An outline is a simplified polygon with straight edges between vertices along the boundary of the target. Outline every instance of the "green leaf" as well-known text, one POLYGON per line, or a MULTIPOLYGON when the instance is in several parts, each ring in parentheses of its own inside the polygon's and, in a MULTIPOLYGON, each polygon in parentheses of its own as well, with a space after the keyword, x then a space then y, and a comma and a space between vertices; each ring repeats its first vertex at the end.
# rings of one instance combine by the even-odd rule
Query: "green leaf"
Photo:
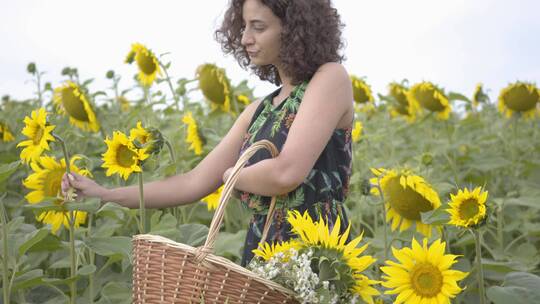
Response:
POLYGON ((97 215, 100 216, 105 216, 120 220, 124 220, 126 214, 130 209, 117 204, 118 203, 111 202, 107 202, 97 211, 97 215))
POLYGON ((421 215, 421 219, 422 223, 426 224, 441 225, 448 223, 449 219, 450 219, 449 214, 446 210, 449 207, 445 204, 436 209, 426 212, 422 212, 421 215))
POLYGON ((36 243, 30 248, 29 248, 28 252, 42 252, 46 251, 50 252, 62 249, 65 247, 62 243, 59 237, 53 234, 49 233, 47 233, 45 237, 43 239, 36 243))
POLYGON ((130 287, 127 283, 113 282, 108 282, 101 291, 102 296, 111 303, 119 304, 124 303, 131 303, 131 295, 132 291, 130 287))
POLYGON ((11 176, 18 168, 21 163, 20 161, 16 161, 9 163, 0 165, 0 184, 1 184, 11 176))
POLYGON ((242 245, 246 235, 246 230, 241 230, 234 233, 220 232, 216 240, 215 247, 214 245, 215 251, 214 249, 215 254, 226 257, 230 259, 236 258, 239 259, 242 254, 242 245))
POLYGON ((111 256, 115 254, 122 254, 126 259, 131 255, 132 247, 131 238, 122 236, 114 236, 112 237, 92 237, 85 240, 85 244, 90 248, 100 255, 105 256, 111 256))
POLYGON ((179 235, 178 242, 181 243, 192 246, 198 246, 203 244, 208 234, 208 227, 200 224, 184 224, 179 226, 179 235))
POLYGON ((43 271, 40 269, 35 269, 24 273, 24 274, 18 276, 13 283, 13 285, 11 291, 14 292, 20 289, 24 289, 41 284, 42 282, 43 275, 43 271))
POLYGON ((38 243, 42 240, 48 235, 50 231, 46 228, 42 228, 42 229, 37 230, 26 236, 25 239, 24 243, 20 246, 18 251, 20 256, 24 255, 29 249, 38 243))
POLYGON ((91 275, 92 274, 96 271, 96 266, 94 265, 86 265, 78 269, 77 274, 83 276, 91 275))
POLYGON ((540 208, 540 197, 536 196, 524 196, 516 198, 511 198, 504 200, 504 204, 507 205, 511 205, 528 207, 533 208, 540 208))
POLYGON ((177 221, 175 217, 170 213, 166 213, 161 217, 162 212, 158 211, 153 214, 151 218, 150 233, 163 236, 168 238, 173 239, 178 235, 177 225, 177 221))
POLYGON ((86 199, 82 202, 78 203, 69 203, 65 204, 67 210, 74 211, 82 211, 92 213, 94 213, 99 210, 100 206, 100 199, 96 198, 88 198, 90 199, 86 199))
POLYGON ((519 304, 540 303, 540 277, 530 273, 520 272, 514 272, 506 274, 502 286, 493 286, 487 289, 487 297, 496 304, 504 304, 508 303, 519 304))

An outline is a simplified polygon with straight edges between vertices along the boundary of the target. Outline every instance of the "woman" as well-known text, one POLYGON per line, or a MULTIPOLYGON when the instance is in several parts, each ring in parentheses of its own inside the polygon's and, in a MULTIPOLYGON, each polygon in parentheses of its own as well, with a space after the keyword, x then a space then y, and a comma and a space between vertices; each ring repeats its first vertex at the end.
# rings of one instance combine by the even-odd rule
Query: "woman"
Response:
MULTIPOLYGON (((215 34, 225 53, 233 55, 242 67, 251 69, 261 79, 282 86, 266 97, 247 106, 221 142, 191 171, 162 180, 145 184, 145 201, 148 208, 162 208, 197 202, 220 187, 229 175, 240 154, 254 142, 264 139, 272 141, 280 151, 279 157, 271 158, 267 151, 260 151, 252 157, 241 172, 235 188, 240 194, 241 201, 254 212, 246 238, 242 265, 246 265, 253 257, 252 250, 257 247, 271 196, 278 196, 276 210, 267 241, 282 241, 290 238, 290 227, 285 219, 287 210, 295 209, 303 213, 306 209, 315 220, 323 215, 331 228, 338 215, 342 218, 343 227, 347 227, 347 220, 341 205, 346 198, 351 170, 351 133, 354 115, 352 88, 348 74, 340 63, 343 58, 338 53, 343 44, 341 38, 341 24, 339 16, 328 0, 232 0, 220 28, 215 34)), ((138 190, 136 186, 108 189, 79 174, 63 178, 63 189, 74 186, 79 197, 97 197, 104 201, 112 201, 131 208, 138 208, 138 190)))

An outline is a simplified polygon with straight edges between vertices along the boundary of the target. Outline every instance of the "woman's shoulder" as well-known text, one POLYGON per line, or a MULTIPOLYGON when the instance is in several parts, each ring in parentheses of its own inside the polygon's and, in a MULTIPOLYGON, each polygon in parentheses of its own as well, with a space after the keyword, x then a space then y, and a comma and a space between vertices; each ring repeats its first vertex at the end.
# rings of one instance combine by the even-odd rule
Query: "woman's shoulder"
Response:
POLYGON ((320 65, 316 72, 314 76, 323 74, 324 76, 331 77, 338 77, 337 81, 338 80, 349 79, 349 76, 347 71, 343 64, 336 62, 327 62, 321 65, 320 65))

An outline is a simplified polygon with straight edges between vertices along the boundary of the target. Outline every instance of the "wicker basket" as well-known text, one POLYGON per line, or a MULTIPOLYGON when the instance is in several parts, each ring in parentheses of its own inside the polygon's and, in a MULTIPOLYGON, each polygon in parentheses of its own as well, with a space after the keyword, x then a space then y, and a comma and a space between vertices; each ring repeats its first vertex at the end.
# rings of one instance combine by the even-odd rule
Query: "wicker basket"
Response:
MULTIPOLYGON (((262 140, 255 143, 244 152, 234 167, 230 176, 226 182, 218 206, 211 223, 206 241, 203 246, 196 248, 158 236, 145 234, 133 236, 133 303, 274 303, 298 303, 294 298, 294 293, 276 283, 262 278, 242 267, 226 259, 212 254, 213 246, 223 218, 225 208, 233 191, 233 187, 237 180, 239 173, 251 156, 260 149, 267 148, 275 158, 279 152, 272 143, 266 140, 262 140)), ((273 196, 262 236, 262 242, 266 239, 275 205, 275 198, 273 196)))

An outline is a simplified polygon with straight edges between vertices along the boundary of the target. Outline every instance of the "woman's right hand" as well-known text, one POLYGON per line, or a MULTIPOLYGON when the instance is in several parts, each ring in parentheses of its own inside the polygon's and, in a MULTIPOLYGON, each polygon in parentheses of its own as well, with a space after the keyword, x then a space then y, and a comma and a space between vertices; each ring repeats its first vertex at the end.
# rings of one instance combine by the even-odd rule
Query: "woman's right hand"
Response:
POLYGON ((75 189, 76 197, 78 200, 82 198, 89 197, 96 197, 102 199, 108 190, 108 189, 98 184, 93 180, 87 177, 72 172, 68 175, 66 172, 63 176, 61 186, 63 195, 66 196, 69 188, 71 187, 75 189))

